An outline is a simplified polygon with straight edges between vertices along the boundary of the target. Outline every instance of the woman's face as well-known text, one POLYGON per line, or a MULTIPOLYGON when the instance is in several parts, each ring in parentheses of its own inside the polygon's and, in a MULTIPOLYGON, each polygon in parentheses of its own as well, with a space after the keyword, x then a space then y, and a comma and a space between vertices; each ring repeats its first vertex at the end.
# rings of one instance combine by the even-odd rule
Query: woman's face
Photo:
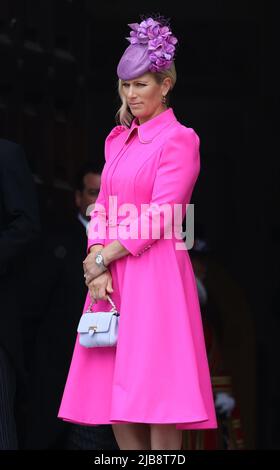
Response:
POLYGON ((131 80, 126 80, 122 82, 122 92, 133 115, 138 118, 140 124, 147 121, 161 112, 165 109, 165 105, 162 102, 162 97, 166 95, 171 85, 171 78, 165 78, 161 85, 157 83, 154 77, 151 73, 147 73, 135 79, 131 80))

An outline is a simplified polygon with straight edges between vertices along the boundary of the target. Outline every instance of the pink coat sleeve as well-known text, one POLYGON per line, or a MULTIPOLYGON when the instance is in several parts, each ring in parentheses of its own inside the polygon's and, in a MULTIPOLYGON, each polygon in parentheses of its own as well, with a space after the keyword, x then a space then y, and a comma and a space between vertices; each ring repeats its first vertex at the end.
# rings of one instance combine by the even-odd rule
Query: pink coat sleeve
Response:
POLYGON ((104 245, 105 241, 106 227, 106 212, 105 199, 103 187, 102 182, 101 184, 100 190, 94 205, 94 209, 90 213, 91 220, 88 226, 88 229, 87 236, 88 234, 87 252, 89 252, 91 246, 96 244, 100 244, 104 245))
MULTIPOLYGON (((101 177, 101 184, 99 193, 94 205, 94 209, 90 213, 90 221, 87 234, 88 235, 87 252, 89 252, 91 246, 98 244, 105 245, 106 229, 107 218, 106 211, 106 203, 103 185, 102 180, 102 174, 101 177)), ((113 139, 118 135, 125 130, 125 127, 120 125, 114 127, 108 135, 105 141, 105 160, 107 161, 109 153, 110 145, 113 139)))
POLYGON ((124 237, 119 233, 118 238, 119 242, 134 256, 138 256, 147 249, 159 238, 163 237, 166 229, 166 225, 173 221, 167 217, 163 217, 163 211, 159 211, 163 205, 168 204, 173 210, 174 204, 181 204, 186 205, 190 200, 192 192, 200 170, 199 137, 192 128, 187 128, 181 125, 168 140, 162 149, 158 167, 155 178, 150 206, 147 210, 141 212, 140 216, 131 223, 130 228, 130 234, 134 234, 130 238, 124 237), (158 229, 159 235, 157 238, 152 238, 151 230, 148 228, 152 226, 152 216, 154 221, 157 220, 159 225, 158 229), (141 238, 141 228, 145 234, 145 238, 141 238))

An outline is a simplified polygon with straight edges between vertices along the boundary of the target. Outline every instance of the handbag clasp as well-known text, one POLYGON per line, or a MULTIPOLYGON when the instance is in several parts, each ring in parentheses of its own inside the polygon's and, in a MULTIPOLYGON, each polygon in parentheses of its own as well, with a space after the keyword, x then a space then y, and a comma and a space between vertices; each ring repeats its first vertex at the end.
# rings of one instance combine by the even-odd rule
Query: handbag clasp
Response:
POLYGON ((93 330, 95 333, 97 330, 97 326, 95 325, 90 327, 89 327, 88 331, 93 330))

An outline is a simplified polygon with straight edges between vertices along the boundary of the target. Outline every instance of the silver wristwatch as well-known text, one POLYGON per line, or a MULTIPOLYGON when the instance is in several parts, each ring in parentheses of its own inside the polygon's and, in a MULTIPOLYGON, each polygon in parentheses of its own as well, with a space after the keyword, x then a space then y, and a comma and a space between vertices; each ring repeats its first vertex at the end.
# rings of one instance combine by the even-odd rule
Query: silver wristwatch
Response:
POLYGON ((95 261, 98 267, 102 269, 104 271, 108 270, 107 269, 107 267, 104 263, 104 258, 101 251, 100 251, 98 252, 97 252, 95 257, 95 261))

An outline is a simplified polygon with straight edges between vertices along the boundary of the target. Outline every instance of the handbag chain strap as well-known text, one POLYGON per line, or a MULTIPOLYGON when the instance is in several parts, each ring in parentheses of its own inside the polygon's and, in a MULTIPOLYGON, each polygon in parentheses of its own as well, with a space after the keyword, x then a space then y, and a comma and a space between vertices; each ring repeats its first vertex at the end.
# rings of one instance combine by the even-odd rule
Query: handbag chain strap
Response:
MULTIPOLYGON (((107 299, 110 303, 112 306, 111 312, 112 311, 113 311, 117 313, 117 310, 116 306, 110 296, 107 293, 107 299)), ((91 312, 91 310, 94 304, 94 302, 91 302, 86 312, 92 313, 91 312)))

